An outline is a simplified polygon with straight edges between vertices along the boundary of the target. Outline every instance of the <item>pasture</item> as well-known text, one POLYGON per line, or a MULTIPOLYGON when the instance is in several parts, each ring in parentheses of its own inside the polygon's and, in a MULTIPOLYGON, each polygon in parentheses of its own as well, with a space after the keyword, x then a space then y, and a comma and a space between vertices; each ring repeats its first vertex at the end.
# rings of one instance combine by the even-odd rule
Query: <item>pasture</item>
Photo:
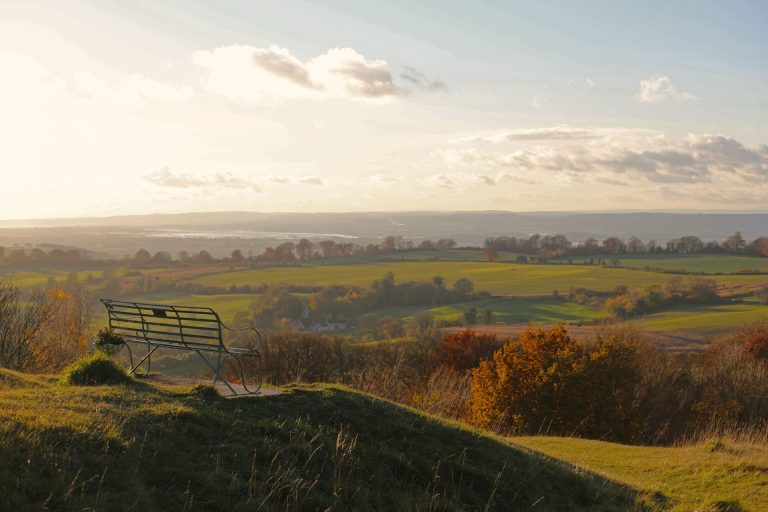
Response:
MULTIPOLYGON (((675 276, 656 272, 582 265, 552 265, 474 262, 438 262, 386 262, 351 265, 302 265, 220 272, 191 278, 191 281, 205 285, 221 287, 283 283, 325 286, 334 284, 351 285, 366 287, 389 272, 393 273, 397 281, 426 281, 437 275, 444 277, 448 286, 463 277, 472 280, 476 290, 507 296, 551 295, 555 289, 561 294, 567 293, 571 287, 581 287, 601 291, 610 291, 623 284, 631 289, 666 283, 675 276)), ((739 275, 718 276, 718 281, 735 286, 746 286, 759 283, 768 283, 768 275, 749 276, 739 275)))
POLYGON ((688 332, 701 335, 708 338, 713 338, 739 328, 746 324, 761 321, 768 321, 768 306, 760 304, 752 298, 734 303, 686 306, 671 309, 648 315, 635 321, 639 327, 650 330, 688 332))
POLYGON ((133 296, 120 299, 123 300, 141 302, 200 307, 206 307, 214 309, 225 323, 230 324, 234 318, 235 314, 241 311, 247 311, 250 304, 256 296, 255 294, 188 294, 172 292, 170 293, 151 293, 133 296))
MULTIPOLYGON (((69 273, 70 269, 47 267, 45 268, 39 268, 19 270, 0 269, 0 280, 7 279, 11 280, 17 286, 25 288, 45 287, 50 276, 55 278, 60 285, 63 284, 69 273)), ((101 277, 106 270, 111 271, 114 276, 118 277, 125 273, 123 267, 98 267, 82 269, 75 269, 79 281, 84 281, 90 276, 97 277, 101 277)))
POLYGON ((537 324, 575 323, 587 323, 606 316, 602 312, 591 309, 585 306, 569 302, 563 298, 548 297, 530 298, 500 298, 494 298, 432 307, 416 306, 399 306, 380 309, 374 313, 381 319, 388 317, 399 318, 407 323, 418 311, 429 311, 435 319, 451 322, 461 322, 464 318, 464 313, 474 307, 478 312, 477 324, 483 322, 483 312, 487 309, 492 311, 492 324, 526 323, 537 324))
MULTIPOLYGON (((727 274, 747 271, 758 272, 768 272, 768 258, 764 258, 722 254, 695 254, 685 255, 665 254, 656 256, 642 255, 623 255, 618 258, 618 266, 623 268, 660 270, 712 274, 727 274)), ((582 264, 585 258, 572 258, 573 264, 582 264)), ((569 261, 569 257, 553 260, 562 263, 569 261)), ((603 260, 610 261, 610 257, 604 256, 603 260)))

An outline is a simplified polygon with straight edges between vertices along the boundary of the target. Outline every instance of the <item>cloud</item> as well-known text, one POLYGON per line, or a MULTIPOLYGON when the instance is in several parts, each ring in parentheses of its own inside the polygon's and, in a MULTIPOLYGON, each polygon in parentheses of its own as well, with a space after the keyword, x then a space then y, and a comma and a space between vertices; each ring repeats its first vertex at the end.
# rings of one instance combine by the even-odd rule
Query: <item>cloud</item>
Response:
POLYGON ((499 130, 477 134, 472 136, 456 139, 452 142, 481 142, 498 143, 516 141, 537 141, 578 140, 595 139, 604 136, 600 131, 589 128, 575 128, 563 125, 553 127, 529 129, 499 130))
POLYGON ((410 66, 406 66, 399 76, 412 87, 422 90, 433 91, 444 90, 447 86, 444 81, 428 79, 423 73, 410 66))
POLYGON ((279 186, 302 185, 322 186, 326 185, 326 181, 320 178, 312 176, 285 177, 260 175, 250 178, 243 178, 227 172, 222 172, 204 175, 200 175, 177 171, 172 171, 169 167, 165 167, 159 171, 145 175, 144 180, 161 187, 190 189, 194 188, 219 189, 248 189, 252 191, 258 191, 267 186, 279 186))
POLYGON ((322 89, 322 86, 314 83, 306 66, 286 49, 272 45, 268 48, 255 48, 253 58, 257 65, 274 74, 284 78, 298 85, 312 89, 322 89))
POLYGON ((318 100, 338 98, 367 101, 391 100, 406 95, 407 91, 395 82, 392 72, 387 62, 383 60, 370 60, 351 48, 332 48, 320 55, 305 61, 300 60, 287 49, 272 45, 266 48, 243 45, 232 45, 193 53, 192 61, 204 70, 202 85, 208 90, 231 98, 250 102, 277 103, 290 99, 311 99, 318 100))
POLYGON ((303 178, 300 178, 297 183, 309 185, 324 186, 325 182, 321 179, 316 177, 307 177, 303 178))
POLYGON ((640 89, 636 96, 638 97, 641 102, 653 104, 663 102, 669 99, 680 101, 691 101, 699 98, 687 92, 678 91, 674 86, 668 76, 664 75, 656 75, 647 80, 641 80, 640 85, 640 89))
POLYGON ((472 147, 450 148, 435 152, 445 165, 455 168, 471 168, 473 172, 488 171, 512 172, 516 175, 530 176, 545 173, 556 176, 614 184, 639 183, 706 183, 724 181, 746 184, 758 182, 768 184, 768 145, 748 146, 731 137, 715 134, 691 134, 679 141, 671 140, 662 133, 645 130, 619 129, 584 129, 561 130, 513 130, 497 133, 489 137, 468 138, 463 140, 517 142, 524 140, 534 143, 520 149, 487 151, 472 147))
POLYGON ((230 173, 217 173, 207 176, 198 176, 184 172, 172 171, 169 167, 165 167, 159 171, 145 175, 144 179, 149 182, 162 187, 177 188, 224 188, 243 189, 260 190, 255 181, 234 176, 230 173))
POLYGON ((585 78, 583 85, 584 89, 591 89, 593 88, 595 84, 593 80, 589 78, 585 78))

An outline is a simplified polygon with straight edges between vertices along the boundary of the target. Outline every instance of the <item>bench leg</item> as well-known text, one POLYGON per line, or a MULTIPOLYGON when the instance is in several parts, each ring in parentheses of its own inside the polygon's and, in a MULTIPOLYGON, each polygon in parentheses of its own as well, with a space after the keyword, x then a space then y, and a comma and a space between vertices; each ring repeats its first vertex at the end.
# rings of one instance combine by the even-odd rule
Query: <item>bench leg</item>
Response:
MULTIPOLYGON (((148 362, 147 371, 147 375, 149 374, 151 366, 151 361, 150 357, 159 347, 156 346, 151 350, 137 363, 131 367, 128 373, 131 374, 135 374, 136 371, 145 360, 149 361, 148 362)), ((130 348, 129 353, 130 355, 130 348)), ((131 359, 132 361, 132 354, 131 359)))
POLYGON ((244 367, 240 356, 230 354, 223 360, 226 361, 229 357, 235 360, 237 364, 238 368, 237 369, 240 376, 240 380, 244 389, 249 393, 252 394, 258 393, 261 387, 261 360, 259 355, 254 354, 247 357, 254 357, 258 359, 259 367, 256 372, 257 377, 256 381, 256 385, 255 389, 251 389, 247 386, 246 381, 244 367))
MULTIPOLYGON (((202 360, 207 364, 214 374, 213 380, 211 384, 215 386, 216 381, 220 378, 221 361, 220 359, 216 368, 212 365, 206 357, 199 351, 195 351, 202 360)), ((222 382, 229 388, 233 395, 237 395, 237 393, 227 381, 225 378, 221 378, 222 382)))

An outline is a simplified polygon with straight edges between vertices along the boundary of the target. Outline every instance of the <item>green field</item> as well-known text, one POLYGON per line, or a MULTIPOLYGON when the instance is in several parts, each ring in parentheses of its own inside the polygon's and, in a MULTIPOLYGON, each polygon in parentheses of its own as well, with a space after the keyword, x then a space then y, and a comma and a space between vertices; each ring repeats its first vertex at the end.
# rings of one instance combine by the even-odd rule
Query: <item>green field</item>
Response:
POLYGON ((513 438, 514 443, 599 474, 616 482, 620 482, 646 494, 647 498, 663 497, 659 510, 702 511, 753 511, 766 510, 768 502, 768 449, 765 440, 716 440, 677 447, 644 447, 572 438, 542 437, 513 438))
MULTIPOLYGON (((323 285, 337 284, 367 286, 388 272, 392 272, 398 281, 425 281, 436 275, 443 276, 449 286, 463 276, 473 281, 476 289, 502 295, 518 296, 551 294, 555 290, 566 294, 571 287, 582 287, 594 290, 608 291, 624 284, 631 289, 667 282, 674 277, 667 274, 625 269, 578 265, 548 265, 472 262, 441 262, 393 262, 350 265, 294 266, 215 273, 196 277, 190 280, 205 285, 223 287, 248 284, 252 285, 286 283, 305 285, 323 285)), ((768 275, 754 276, 719 276, 718 281, 731 284, 763 283, 768 282, 768 275)))
MULTIPOLYGON (((662 255, 656 256, 640 255, 636 256, 624 255, 618 258, 618 266, 637 269, 659 269, 669 271, 680 271, 698 273, 720 274, 737 273, 743 271, 757 271, 768 272, 768 258, 764 258, 732 255, 695 254, 693 255, 662 255)), ((573 258, 573 264, 581 264, 586 258, 573 258)), ((570 258, 561 258, 553 261, 567 262, 570 258)), ((605 261, 610 261, 611 257, 604 257, 605 261)))
MULTIPOLYGON (((70 270, 58 268, 37 268, 28 270, 0 270, 0 280, 5 279, 10 279, 16 285, 22 287, 42 287, 46 285, 49 277, 55 277, 59 285, 63 284, 70 270)), ((116 268, 106 269, 102 267, 90 269, 76 269, 79 281, 83 281, 90 275, 98 278, 102 276, 105 270, 111 270, 116 277, 124 274, 124 268, 116 268)))
POLYGON ((375 311, 376 315, 381 318, 389 317, 400 318, 405 322, 409 321, 416 312, 425 310, 431 312, 436 319, 452 322, 461 321, 465 312, 474 306, 478 311, 478 323, 483 323, 482 314, 485 309, 489 309, 493 312, 492 323, 500 323, 504 324, 513 323, 573 323, 590 322, 604 316, 604 314, 584 306, 569 302, 562 298, 547 298, 495 298, 433 307, 415 306, 401 306, 385 308, 375 311))
POLYGON ((225 323, 231 323, 236 313, 242 311, 247 311, 250 304, 257 295, 253 294, 216 294, 212 295, 171 293, 151 293, 120 299, 130 301, 201 307, 208 307, 214 309, 225 323))
POLYGON ((645 329, 665 331, 686 331, 710 337, 724 334, 752 322, 768 320, 768 306, 759 304, 754 298, 741 302, 726 304, 691 306, 682 307, 648 315, 636 321, 637 325, 645 329))

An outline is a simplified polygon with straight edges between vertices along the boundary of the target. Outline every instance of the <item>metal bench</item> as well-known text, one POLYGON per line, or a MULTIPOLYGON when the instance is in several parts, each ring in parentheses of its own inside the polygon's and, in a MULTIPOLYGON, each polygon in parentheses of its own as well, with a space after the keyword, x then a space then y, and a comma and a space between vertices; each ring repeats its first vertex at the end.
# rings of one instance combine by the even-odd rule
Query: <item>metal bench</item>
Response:
POLYGON ((233 394, 238 394, 222 372, 223 365, 228 361, 235 362, 243 388, 249 393, 257 393, 261 387, 260 356, 259 350, 261 341, 261 336, 258 330, 252 327, 233 329, 224 324, 217 313, 211 308, 166 305, 101 299, 108 313, 110 331, 122 338, 129 353, 130 363, 130 373, 134 374, 146 362, 146 374, 150 371, 152 354, 159 348, 191 351, 196 353, 213 372, 213 384, 220 380, 226 385, 233 394), (224 345, 223 330, 236 331, 251 331, 254 335, 249 337, 248 347, 237 347, 224 345), (252 389, 247 386, 241 357, 253 359, 251 367, 255 368, 256 382, 252 389), (135 364, 129 343, 146 346, 146 354, 135 364), (203 353, 215 354, 215 361, 210 361, 203 353))

